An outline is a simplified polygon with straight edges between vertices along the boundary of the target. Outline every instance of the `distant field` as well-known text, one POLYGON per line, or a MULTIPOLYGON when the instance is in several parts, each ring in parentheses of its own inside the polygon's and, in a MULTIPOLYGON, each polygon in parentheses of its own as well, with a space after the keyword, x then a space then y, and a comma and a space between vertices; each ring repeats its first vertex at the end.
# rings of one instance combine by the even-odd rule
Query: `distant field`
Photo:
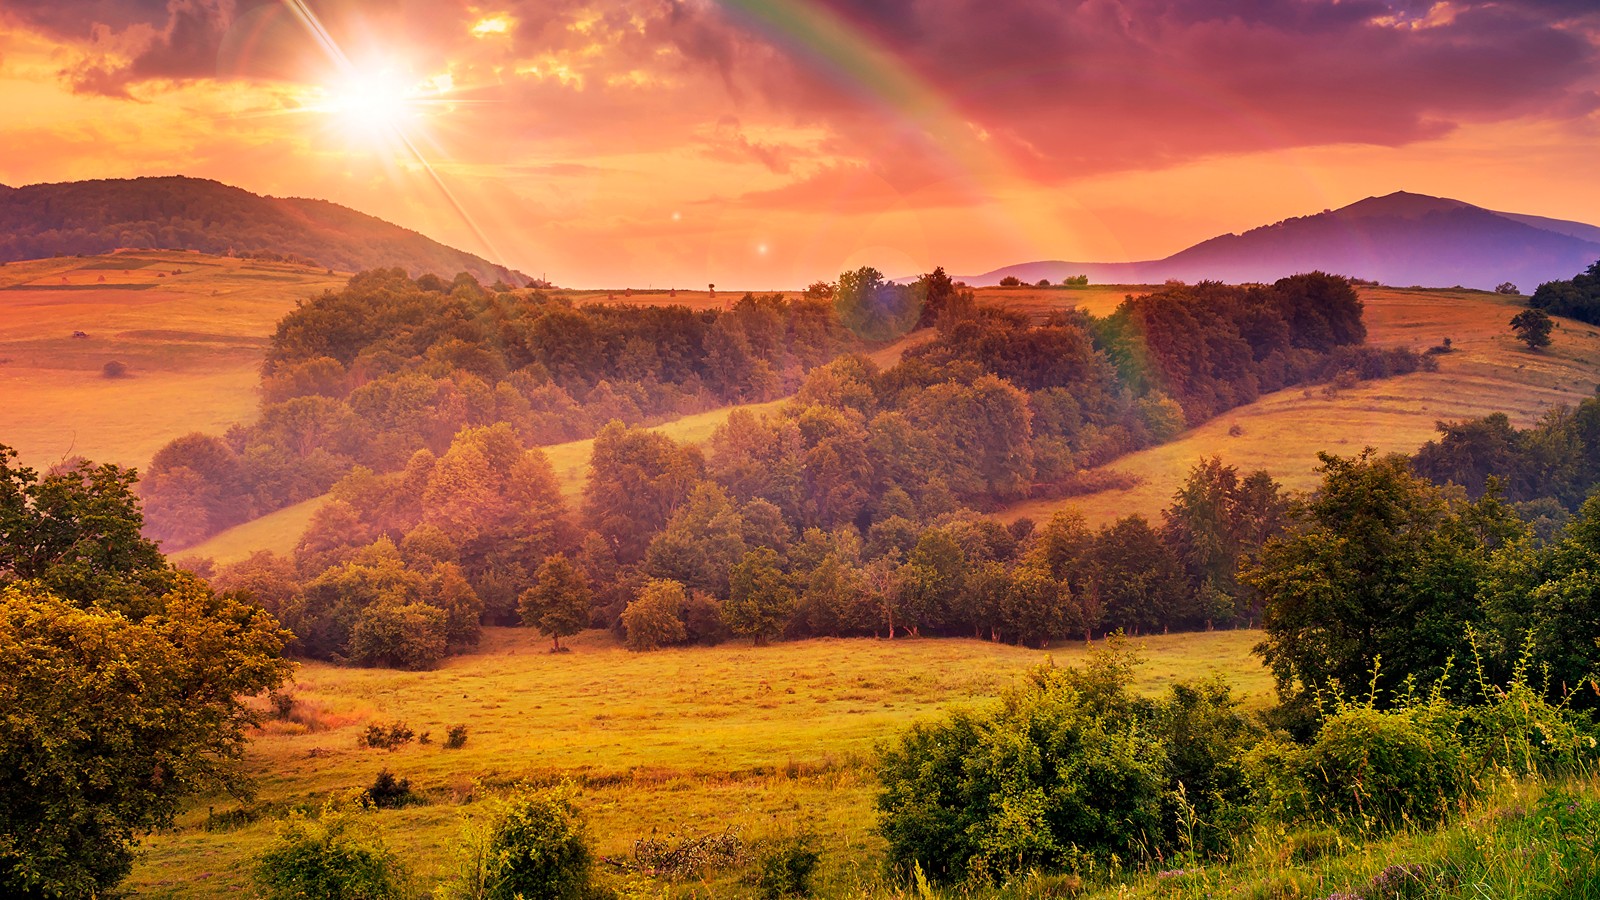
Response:
POLYGON ((42 468, 71 455, 143 468, 155 451, 174 437, 193 431, 220 432, 233 423, 252 420, 256 412, 259 365, 277 320, 299 301, 344 284, 345 276, 307 267, 181 252, 142 252, 91 258, 62 257, 0 266, 0 442, 16 447, 24 464, 42 468), (128 377, 105 379, 101 370, 111 360, 127 365, 128 377))
MULTIPOLYGON (((151 838, 128 886, 137 897, 213 897, 246 890, 246 861, 274 833, 271 819, 293 804, 317 807, 331 792, 365 787, 385 766, 427 794, 430 804, 372 814, 402 857, 416 868, 424 888, 441 875, 475 779, 499 786, 525 777, 578 782, 600 854, 626 858, 635 839, 657 831, 702 834, 737 825, 747 839, 810 825, 822 839, 824 898, 858 879, 870 878, 881 843, 873 831, 875 786, 870 767, 875 744, 954 703, 991 697, 1029 668, 1051 658, 1063 664, 1081 659, 1086 647, 1076 642, 1045 652, 969 640, 810 640, 756 649, 743 644, 632 654, 603 632, 589 632, 572 641, 572 653, 551 655, 544 639, 524 629, 488 629, 480 653, 450 659, 435 673, 407 673, 307 664, 300 669, 294 695, 331 728, 305 733, 301 726, 273 724, 251 742, 246 765, 260 780, 265 819, 230 832, 203 829, 208 805, 219 815, 237 807, 224 797, 204 802, 181 819, 178 830, 151 838), (356 748, 365 725, 396 720, 430 732, 435 743, 391 752, 356 748), (459 751, 443 751, 436 743, 451 724, 468 725, 468 743, 459 751)), ((1140 690, 1156 692, 1176 680, 1221 673, 1256 703, 1268 700, 1271 679, 1248 651, 1260 633, 1237 631, 1149 637, 1131 642, 1148 655, 1137 676, 1140 690)))
POLYGON ((1349 456, 1370 445, 1382 451, 1411 452, 1437 435, 1435 424, 1505 411, 1518 426, 1528 425, 1553 406, 1575 404, 1593 393, 1600 378, 1600 329, 1559 318, 1553 346, 1534 354, 1513 338, 1507 323, 1526 301, 1483 292, 1362 288, 1370 342, 1384 346, 1408 346, 1420 352, 1450 337, 1457 351, 1439 357, 1439 370, 1366 383, 1328 398, 1319 387, 1281 391, 1224 414, 1169 443, 1123 457, 1105 467, 1140 479, 1137 486, 1059 500, 1029 501, 1006 508, 1001 518, 1031 517, 1042 522, 1058 508, 1075 507, 1096 525, 1136 512, 1156 519, 1197 459, 1215 455, 1247 472, 1264 468, 1288 488, 1307 489, 1316 486, 1316 452, 1324 450, 1349 456))

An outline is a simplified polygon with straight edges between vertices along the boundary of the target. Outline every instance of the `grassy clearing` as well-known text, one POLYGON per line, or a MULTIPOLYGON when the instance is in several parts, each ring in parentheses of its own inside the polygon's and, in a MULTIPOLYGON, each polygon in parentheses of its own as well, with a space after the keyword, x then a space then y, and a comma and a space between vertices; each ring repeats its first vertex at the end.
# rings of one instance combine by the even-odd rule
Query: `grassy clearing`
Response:
POLYGON ((192 431, 220 432, 233 423, 252 420, 256 412, 258 372, 267 341, 278 319, 298 301, 343 284, 345 277, 314 268, 181 252, 142 251, 132 256, 62 257, 0 266, 0 417, 0 441, 18 448, 23 464, 45 467, 70 455, 142 467, 167 440, 192 431), (103 378, 102 367, 113 359, 128 366, 128 378, 103 378))
POLYGON ((1530 423, 1552 406, 1576 403, 1593 392, 1600 377, 1600 330, 1571 320, 1559 320, 1553 346, 1537 354, 1513 339, 1507 323, 1525 301, 1484 292, 1361 288, 1371 343, 1382 346, 1407 346, 1421 352, 1451 337, 1455 351, 1439 357, 1439 370, 1366 383, 1328 397, 1320 387, 1280 391, 1218 417, 1169 443, 1125 456, 1106 467, 1137 478, 1135 486, 1059 500, 1030 500, 1007 508, 1001 518, 1031 517, 1043 521, 1058 508, 1075 507, 1096 525, 1133 513, 1158 518, 1196 460, 1214 454, 1245 472, 1264 468, 1288 488, 1305 490, 1315 486, 1316 453, 1323 450, 1348 455, 1370 445, 1384 451, 1411 452, 1436 435, 1435 423, 1506 412, 1519 427, 1530 423))
MULTIPOLYGON (((429 804, 373 813, 398 851, 415 866, 425 885, 443 872, 476 779, 495 786, 523 778, 575 780, 580 786, 600 854, 623 858, 636 839, 657 831, 699 834, 738 826, 748 839, 809 825, 823 841, 825 884, 833 897, 874 874, 881 843, 873 831, 875 783, 869 769, 874 745, 911 722, 957 703, 994 696, 1030 667, 1048 658, 1070 663, 1085 655, 1077 642, 1046 652, 968 640, 811 640, 756 649, 741 645, 630 654, 605 633, 590 632, 571 642, 572 653, 550 654, 543 638, 522 629, 489 629, 479 653, 450 659, 437 672, 409 673, 304 664, 294 688, 302 722, 271 723, 252 743, 246 763, 261 782, 262 819, 232 831, 206 831, 207 805, 221 815, 237 805, 223 798, 190 811, 174 832, 152 837, 129 885, 139 896, 204 897, 245 889, 244 863, 273 833, 272 817, 293 805, 319 806, 332 792, 368 786, 381 767, 411 780, 430 800, 429 804), (432 734, 433 742, 388 752, 355 746, 366 725, 397 720, 432 734), (465 723, 469 741, 458 751, 440 749, 445 728, 465 723)), ((1223 673, 1256 703, 1270 695, 1270 676, 1249 653, 1257 632, 1238 631, 1147 637, 1135 641, 1149 656, 1138 677, 1138 688, 1155 693, 1177 679, 1223 673)))

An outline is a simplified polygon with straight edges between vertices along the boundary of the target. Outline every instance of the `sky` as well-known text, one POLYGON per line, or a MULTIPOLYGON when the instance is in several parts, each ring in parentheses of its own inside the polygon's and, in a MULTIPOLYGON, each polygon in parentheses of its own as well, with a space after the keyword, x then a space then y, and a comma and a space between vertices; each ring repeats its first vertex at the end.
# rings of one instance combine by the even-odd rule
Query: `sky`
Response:
POLYGON ((1160 258, 1204 239, 1404 189, 1495 208, 1600 224, 1600 0, 484 0, 293 0, 3 0, 0 4, 0 184, 179 174, 211 178, 264 194, 330 199, 568 287, 795 288, 865 264, 896 277, 943 267, 964 275, 1031 260, 1118 261, 1160 258))

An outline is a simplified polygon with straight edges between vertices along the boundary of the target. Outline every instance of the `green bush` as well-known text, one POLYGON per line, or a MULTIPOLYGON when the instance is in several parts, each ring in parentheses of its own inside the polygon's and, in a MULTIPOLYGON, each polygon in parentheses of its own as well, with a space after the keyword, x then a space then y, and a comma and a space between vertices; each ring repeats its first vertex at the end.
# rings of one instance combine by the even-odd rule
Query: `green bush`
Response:
POLYGON ((399 808, 417 800, 410 787, 409 779, 397 778, 385 767, 379 773, 372 784, 363 793, 364 799, 374 807, 390 809, 399 808))
POLYGON ((1383 711, 1366 704, 1345 705, 1326 718, 1311 745, 1300 747, 1267 740, 1252 751, 1248 765, 1258 785, 1259 799, 1282 819, 1319 822, 1364 831, 1388 831, 1407 823, 1426 826, 1440 823, 1474 787, 1471 777, 1472 757, 1456 733, 1461 711, 1442 702, 1383 711))
POLYGON ((626 607, 620 618, 626 633, 626 645, 631 651, 647 651, 683 643, 688 637, 682 616, 688 597, 683 585, 679 582, 667 579, 652 579, 645 584, 638 597, 626 607))
POLYGON ((445 749, 459 749, 464 746, 467 740, 468 732, 467 727, 463 724, 458 724, 448 727, 446 734, 446 739, 443 745, 445 749))
POLYGON ((891 865, 905 873, 918 866, 934 881, 949 882, 970 878, 991 879, 1037 867, 1046 870, 1073 868, 1085 862, 1085 856, 1142 858, 1167 829, 1170 795, 1168 751, 1148 725, 1154 706, 1128 692, 1129 667, 1102 658, 1084 671, 1043 667, 1030 683, 1007 693, 997 707, 957 711, 941 722, 917 724, 880 753, 879 775, 884 790, 877 801, 891 865))
POLYGON ((794 837, 778 841, 762 858, 757 886, 761 900, 783 900, 796 897, 809 897, 812 892, 812 877, 820 858, 804 837, 794 837))
POLYGON ((444 611, 425 603, 405 603, 378 602, 361 611, 351 631, 350 644, 350 659, 360 665, 415 670, 431 669, 448 654, 447 617, 444 611))
POLYGON ((566 788, 539 790, 523 785, 501 804, 488 837, 485 871, 485 896, 491 900, 515 900, 520 897, 547 900, 581 900, 593 894, 593 859, 583 816, 566 788))
POLYGON ((345 814, 327 809, 318 820, 297 815, 285 823, 274 845, 256 858, 254 869, 255 882, 269 900, 303 900, 308 897, 323 900, 388 900, 405 896, 406 871, 376 833, 345 814))

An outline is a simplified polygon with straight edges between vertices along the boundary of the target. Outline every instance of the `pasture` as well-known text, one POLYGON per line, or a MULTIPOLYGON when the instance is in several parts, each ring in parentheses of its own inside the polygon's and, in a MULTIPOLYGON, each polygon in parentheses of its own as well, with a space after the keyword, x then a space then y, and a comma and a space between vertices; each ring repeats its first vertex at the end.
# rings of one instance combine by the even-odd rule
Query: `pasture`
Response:
MULTIPOLYGON (((424 888, 443 876, 471 797, 521 779, 576 783, 600 855, 626 859, 636 838, 657 834, 699 835, 737 827, 747 840, 809 827, 818 836, 823 857, 823 896, 834 896, 876 878, 874 745, 952 705, 991 698, 1037 664, 1079 662, 1088 650, 1080 641, 1041 651, 972 640, 808 640, 755 648, 742 643, 635 654, 625 650, 607 633, 590 631, 570 641, 571 653, 551 654, 547 639, 525 629, 488 629, 477 653, 449 659, 437 671, 414 673, 303 663, 292 689, 297 711, 289 722, 270 722, 251 742, 245 764, 261 786, 255 803, 242 805, 226 798, 203 801, 181 818, 178 829, 151 837, 127 887, 138 897, 210 897, 247 890, 247 860, 273 835, 274 820, 292 807, 318 808, 331 794, 366 787, 383 767, 409 780, 427 803, 371 813, 399 854, 414 866, 424 888), (367 725, 397 722, 431 736, 389 752, 356 746, 367 725), (440 747, 447 726, 466 724, 468 740, 458 751, 440 747), (207 827, 208 813, 239 821, 239 827, 207 827)), ((1249 652, 1259 632, 1229 631, 1130 639, 1146 657, 1136 676, 1139 689, 1153 693, 1178 680, 1223 675, 1254 704, 1270 699, 1270 675, 1249 652)))

